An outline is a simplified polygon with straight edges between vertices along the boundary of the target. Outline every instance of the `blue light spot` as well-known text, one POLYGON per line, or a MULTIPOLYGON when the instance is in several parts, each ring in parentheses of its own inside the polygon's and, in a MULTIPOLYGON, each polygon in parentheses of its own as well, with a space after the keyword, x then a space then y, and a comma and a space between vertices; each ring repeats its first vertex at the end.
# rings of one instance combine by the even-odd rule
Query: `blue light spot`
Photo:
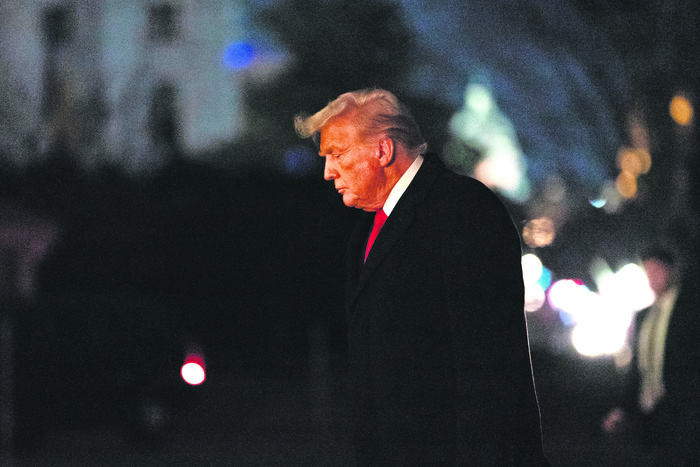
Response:
POLYGON ((552 276, 551 271, 546 268, 542 267, 542 273, 539 278, 537 284, 541 286, 543 290, 547 290, 551 284, 552 280, 552 276))
POLYGON ((226 68, 237 70, 241 70, 247 68, 252 62, 255 57, 255 51, 253 46, 246 42, 233 42, 226 46, 223 53, 223 63, 226 68))
POLYGON ((559 317, 561 322, 566 326, 572 326, 576 324, 576 320, 574 316, 562 310, 559 310, 559 317))
POLYGON ((305 146, 294 146, 286 151, 283 157, 284 167, 285 173, 295 176, 305 176, 313 174, 317 168, 316 164, 318 157, 316 157, 311 149, 305 146))

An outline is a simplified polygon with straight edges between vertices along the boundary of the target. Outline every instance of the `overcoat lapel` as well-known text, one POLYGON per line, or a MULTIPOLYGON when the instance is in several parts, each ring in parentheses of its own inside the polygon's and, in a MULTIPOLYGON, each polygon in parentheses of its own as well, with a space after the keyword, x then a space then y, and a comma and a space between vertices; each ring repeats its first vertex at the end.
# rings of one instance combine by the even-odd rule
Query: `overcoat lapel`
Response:
POLYGON ((349 241, 346 258, 348 274, 347 273, 346 296, 346 309, 348 309, 350 297, 355 295, 355 293, 363 267, 362 261, 363 253, 367 240, 370 231, 373 223, 373 216, 369 213, 363 213, 365 214, 357 224, 354 229, 349 241))
POLYGON ((426 156, 425 161, 387 220, 375 241, 366 262, 362 265, 362 257, 368 233, 371 229, 373 216, 365 216, 356 229, 348 248, 348 264, 349 270, 346 300, 346 310, 350 313, 357 297, 374 275, 393 246, 413 223, 421 216, 426 193, 445 166, 436 156, 426 156))

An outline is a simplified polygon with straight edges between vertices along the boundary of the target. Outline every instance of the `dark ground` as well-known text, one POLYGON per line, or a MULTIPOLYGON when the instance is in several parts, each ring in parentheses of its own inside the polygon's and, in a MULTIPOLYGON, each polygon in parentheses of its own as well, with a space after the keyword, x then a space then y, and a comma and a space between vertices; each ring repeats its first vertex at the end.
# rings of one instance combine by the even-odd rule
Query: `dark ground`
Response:
MULTIPOLYGON (((209 374, 207 381, 195 390, 187 402, 169 413, 166 426, 157 437, 147 437, 104 426, 91 429, 77 428, 49 431, 35 451, 15 457, 15 466, 139 466, 143 465, 322 466, 353 466, 348 436, 343 374, 311 359, 310 368, 299 368, 299 374, 256 375, 252 372, 209 374)), ((629 438, 607 439, 598 434, 597 426, 615 388, 607 378, 616 379, 609 364, 575 361, 534 354, 543 424, 545 451, 553 466, 650 466, 650 459, 629 438)))

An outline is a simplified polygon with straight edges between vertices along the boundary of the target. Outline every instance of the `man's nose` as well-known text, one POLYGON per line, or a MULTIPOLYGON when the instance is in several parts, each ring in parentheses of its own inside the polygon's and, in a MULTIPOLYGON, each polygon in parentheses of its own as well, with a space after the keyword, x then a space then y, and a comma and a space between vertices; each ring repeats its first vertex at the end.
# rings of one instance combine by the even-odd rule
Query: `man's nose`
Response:
POLYGON ((326 158, 325 162, 324 171, 324 179, 329 181, 334 179, 337 178, 337 171, 333 168, 329 158, 326 158))

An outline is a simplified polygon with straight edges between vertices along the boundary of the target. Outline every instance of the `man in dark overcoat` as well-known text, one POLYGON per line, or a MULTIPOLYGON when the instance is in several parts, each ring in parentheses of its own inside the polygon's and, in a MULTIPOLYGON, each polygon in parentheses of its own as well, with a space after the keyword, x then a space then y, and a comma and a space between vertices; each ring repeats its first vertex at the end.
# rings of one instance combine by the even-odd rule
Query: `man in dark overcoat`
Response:
POLYGON ((358 466, 409 465, 521 465, 525 466, 548 465, 543 454, 539 411, 534 388, 524 310, 524 293, 519 235, 505 207, 495 195, 479 181, 448 171, 437 156, 425 153, 427 147, 413 118, 393 94, 379 88, 343 94, 313 116, 298 116, 295 122, 300 137, 314 137, 325 160, 324 178, 333 181, 345 204, 368 212, 355 231, 348 247, 346 305, 349 342, 349 369, 354 441, 358 466))

